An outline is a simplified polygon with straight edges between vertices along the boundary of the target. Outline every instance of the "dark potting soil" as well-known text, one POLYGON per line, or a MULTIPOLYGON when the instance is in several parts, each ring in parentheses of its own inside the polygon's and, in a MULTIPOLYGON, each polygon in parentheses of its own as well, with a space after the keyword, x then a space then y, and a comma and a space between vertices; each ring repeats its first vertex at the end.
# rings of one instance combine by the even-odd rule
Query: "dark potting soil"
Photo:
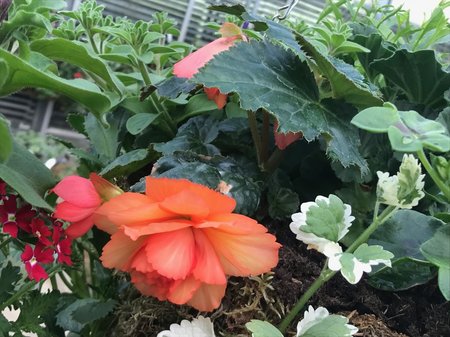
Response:
MULTIPOLYGON (((350 285, 343 277, 337 275, 332 279, 307 303, 315 308, 319 306, 325 307, 332 313, 347 313, 350 317, 350 321, 360 329, 358 336, 398 337, 402 336, 417 337, 450 337, 450 302, 446 302, 438 288, 436 280, 408 290, 399 292, 389 292, 377 290, 367 284, 363 278, 357 285, 350 285)), ((306 250, 306 245, 296 240, 294 235, 290 231, 287 225, 278 226, 275 233, 279 242, 283 244, 280 254, 280 262, 276 269, 272 284, 276 294, 286 306, 292 307, 300 296, 304 293, 320 273, 324 260, 323 255, 311 250, 306 250)))

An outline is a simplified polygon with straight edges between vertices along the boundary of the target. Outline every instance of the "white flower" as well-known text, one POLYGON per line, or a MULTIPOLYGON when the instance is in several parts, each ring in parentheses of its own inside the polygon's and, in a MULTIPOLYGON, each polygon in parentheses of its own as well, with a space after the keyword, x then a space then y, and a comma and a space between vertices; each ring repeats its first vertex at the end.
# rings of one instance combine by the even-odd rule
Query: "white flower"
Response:
POLYGON ((328 330, 330 336, 343 337, 351 336, 359 330, 355 326, 348 324, 348 319, 342 316, 334 315, 330 315, 327 309, 323 307, 320 307, 315 310, 311 305, 308 309, 304 314, 304 318, 298 323, 297 328, 297 333, 296 337, 300 337, 307 333, 312 336, 314 332, 321 335, 325 335, 324 332, 328 330), (326 323, 324 322, 333 316, 337 316, 341 318, 337 321, 333 321, 330 326, 330 321, 326 323))
POLYGON ((295 234, 297 239, 308 245, 308 249, 314 249, 322 253, 326 250, 331 250, 336 248, 336 243, 347 234, 354 218, 351 214, 351 206, 343 203, 338 197, 330 194, 329 198, 322 196, 317 196, 314 202, 307 202, 302 204, 300 208, 300 212, 292 215, 292 222, 290 226, 291 231, 295 234), (321 232, 323 235, 316 234, 321 232))
POLYGON ((413 155, 406 155, 405 153, 399 171, 396 176, 389 176, 389 174, 378 171, 377 197, 379 202, 385 204, 401 208, 408 209, 418 205, 419 200, 423 198, 425 194, 423 193, 425 175, 421 174, 421 166, 418 161, 413 155))
POLYGON ((197 317, 199 318, 194 318, 191 322, 184 320, 179 324, 171 324, 170 330, 166 330, 159 333, 156 337, 215 337, 215 335, 212 322, 211 322, 210 318, 205 318, 202 316, 197 317))

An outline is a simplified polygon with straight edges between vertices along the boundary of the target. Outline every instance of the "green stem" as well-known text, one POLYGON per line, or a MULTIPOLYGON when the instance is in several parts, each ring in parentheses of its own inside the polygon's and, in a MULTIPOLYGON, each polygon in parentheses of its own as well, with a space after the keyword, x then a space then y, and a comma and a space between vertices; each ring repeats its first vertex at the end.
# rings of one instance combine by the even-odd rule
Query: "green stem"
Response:
POLYGON ((6 246, 12 241, 12 238, 10 237, 8 238, 4 241, 0 243, 0 250, 1 250, 6 246))
POLYGON ((256 115, 253 111, 248 111, 247 113, 249 125, 252 137, 256 150, 258 165, 261 166, 262 164, 261 159, 261 151, 262 147, 261 138, 259 133, 256 115))
MULTIPOLYGON (((0 305, 0 311, 2 311, 7 307, 14 303, 24 296, 27 292, 31 291, 37 284, 35 281, 31 281, 27 283, 21 288, 12 296, 6 301, 1 304, 0 305)), ((60 267, 59 266, 55 266, 51 268, 50 269, 48 273, 49 277, 50 279, 57 271, 60 267)))
POLYGON ((138 67, 141 74, 143 78, 144 82, 146 86, 150 86, 152 84, 151 81, 149 73, 146 66, 143 62, 139 60, 138 63, 138 67))
POLYGON ((90 43, 90 44, 92 47, 94 51, 97 55, 100 54, 98 49, 93 38, 93 37, 90 32, 86 32, 88 33, 86 34, 90 43))
MULTIPOLYGON (((280 324, 279 329, 283 334, 311 297, 328 281, 338 272, 329 270, 326 263, 322 272, 319 276, 302 296, 293 308, 280 324)), ((398 208, 394 206, 388 206, 380 215, 375 217, 375 219, 371 224, 345 252, 348 253, 353 253, 361 244, 365 243, 373 232, 383 223, 396 212, 398 208)))
POLYGON ((450 201, 450 187, 445 184, 440 178, 438 174, 432 166, 430 162, 428 160, 423 150, 417 151, 417 155, 422 164, 432 179, 444 194, 448 201, 450 201))
POLYGON ((284 151, 279 149, 277 146, 274 151, 264 165, 264 170, 269 173, 273 173, 279 166, 281 163, 284 156, 284 151))
POLYGON ((278 328, 282 334, 284 333, 291 323, 302 309, 309 300, 322 286, 336 274, 336 272, 332 271, 325 267, 319 276, 311 285, 305 293, 304 293, 296 304, 289 313, 284 319, 281 323, 278 328))

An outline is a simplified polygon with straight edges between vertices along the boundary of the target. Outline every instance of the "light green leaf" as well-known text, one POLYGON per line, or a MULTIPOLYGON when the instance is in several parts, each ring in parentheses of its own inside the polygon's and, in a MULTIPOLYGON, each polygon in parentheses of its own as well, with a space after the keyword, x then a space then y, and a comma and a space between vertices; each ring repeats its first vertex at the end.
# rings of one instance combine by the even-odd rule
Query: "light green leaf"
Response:
POLYGON ((17 30, 21 28, 26 27, 32 26, 44 29, 50 32, 53 28, 51 24, 50 20, 43 15, 32 11, 19 10, 15 14, 11 20, 3 22, 0 27, 0 42, 2 42, 17 30))
POLYGON ((283 337, 282 333, 275 327, 271 324, 269 322, 257 320, 251 320, 251 321, 245 324, 246 328, 251 332, 252 332, 252 337, 283 337))
POLYGON ((20 5, 16 8, 19 10, 36 11, 42 11, 42 9, 53 10, 59 10, 64 9, 67 5, 66 1, 60 0, 32 0, 30 1, 29 1, 25 4, 20 5))
POLYGON ((437 230, 433 237, 421 245, 420 250, 425 257, 431 262, 439 267, 450 268, 450 224, 446 224, 448 225, 443 226, 437 230))
POLYGON ((385 264, 390 266, 390 261, 394 256, 390 251, 384 250, 382 246, 376 245, 368 245, 364 243, 356 249, 353 254, 360 262, 366 263, 375 264, 376 262, 385 264))
POLYGON ((12 151, 13 147, 13 143, 11 133, 10 135, 9 125, 6 119, 1 115, 0 116, 0 140, 1 138, 0 147, 0 163, 5 162, 9 157, 12 151))
POLYGON ((303 36, 297 33, 297 39, 305 52, 314 59, 320 72, 329 80, 333 91, 333 97, 339 99, 343 99, 348 102, 361 107, 368 107, 382 104, 381 95, 376 89, 365 82, 364 78, 356 69, 340 60, 332 58, 323 54, 311 43, 303 36))
POLYGON ((438 277, 438 283, 440 290, 444 297, 447 301, 450 301, 450 268, 441 267, 439 268, 438 277))
POLYGON ((149 154, 147 149, 137 149, 124 154, 118 157, 104 168, 99 174, 103 176, 107 179, 114 177, 125 176, 130 174, 136 171, 146 165, 150 161, 149 154))
POLYGON ((127 120, 126 127, 129 133, 133 135, 137 135, 138 134, 148 127, 159 115, 158 114, 146 113, 139 113, 137 114, 132 116, 127 120))
POLYGON ((40 53, 53 60, 62 61, 72 64, 95 74, 107 82, 111 88, 111 89, 122 95, 125 89, 123 85, 106 63, 94 53, 89 50, 86 44, 76 41, 71 41, 60 38, 54 38, 52 39, 41 39, 32 42, 30 46, 33 51, 40 53))
POLYGON ((384 133, 388 132, 389 127, 396 123, 400 122, 400 118, 399 113, 396 108, 389 103, 387 103, 381 107, 373 107, 365 109, 359 112, 351 121, 351 123, 362 129, 372 132, 377 133, 384 133))
POLYGON ((184 114, 182 115, 183 119, 201 114, 207 112, 212 111, 217 109, 217 105, 216 104, 213 100, 209 100, 205 94, 200 94, 194 96, 190 98, 185 108, 184 114))
POLYGON ((305 311, 304 318, 297 324, 297 333, 296 337, 352 337, 358 330, 355 326, 348 324, 348 318, 338 315, 330 315, 327 309, 323 307, 318 307, 315 311, 311 305, 308 309, 309 310, 305 311))
POLYGON ((117 102, 117 97, 113 95, 108 96, 104 93, 94 84, 86 80, 80 79, 69 80, 63 79, 51 73, 45 73, 34 67, 30 64, 4 50, 0 49, 0 58, 5 60, 9 67, 9 73, 7 78, 4 82, 4 85, 0 87, 0 96, 5 96, 27 87, 45 88, 67 96, 84 105, 98 116, 111 109, 117 102))
POLYGON ((0 164, 0 178, 20 194, 23 199, 32 205, 41 208, 52 210, 52 208, 43 198, 48 189, 52 188, 56 183, 56 182, 50 170, 33 155, 22 146, 13 141, 13 150, 10 156, 6 162, 0 164))
POLYGON ((356 165, 363 171, 367 171, 367 164, 358 151, 359 137, 355 129, 347 122, 343 111, 338 111, 341 107, 334 102, 327 105, 319 103, 318 89, 312 73, 306 63, 301 61, 294 53, 280 46, 267 42, 257 42, 253 41, 249 43, 239 43, 227 51, 219 54, 211 61, 196 75, 195 79, 202 83, 207 87, 218 87, 222 93, 236 92, 240 97, 240 104, 243 109, 255 111, 262 108, 268 111, 276 117, 279 123, 281 133, 296 132, 302 132, 306 141, 312 141, 322 134, 327 142, 327 152, 333 159, 341 162, 344 167, 356 165), (240 67, 235 66, 240 63, 240 67))

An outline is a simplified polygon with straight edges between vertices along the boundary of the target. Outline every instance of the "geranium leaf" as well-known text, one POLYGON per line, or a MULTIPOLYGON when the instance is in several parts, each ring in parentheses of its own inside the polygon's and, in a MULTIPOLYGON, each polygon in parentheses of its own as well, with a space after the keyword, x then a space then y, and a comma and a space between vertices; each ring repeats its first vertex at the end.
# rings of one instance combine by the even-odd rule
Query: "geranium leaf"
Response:
POLYGON ((93 83, 86 80, 80 79, 67 80, 59 77, 52 73, 42 71, 27 62, 4 50, 0 49, 0 59, 4 59, 9 68, 9 75, 0 88, 0 96, 5 96, 24 88, 29 87, 44 88, 68 96, 86 107, 98 117, 118 103, 118 97, 111 93, 107 95, 101 92, 99 88, 93 83))
POLYGON ((438 277, 438 284, 442 294, 447 301, 450 301, 450 268, 441 267, 439 268, 438 277))
POLYGON ((32 154, 27 149, 13 141, 13 150, 7 161, 0 164, 0 179, 4 180, 11 187, 20 194, 23 199, 34 206, 51 210, 53 208, 44 200, 44 196, 48 189, 52 188, 56 183, 51 171, 32 154))
POLYGON ((252 337, 283 337, 282 333, 275 327, 271 324, 269 322, 257 320, 251 320, 251 321, 245 324, 246 328, 251 332, 252 332, 252 337))
POLYGON ((421 245, 420 250, 425 257, 431 262, 439 267, 450 268, 450 223, 438 229, 431 239, 425 242, 421 245))
POLYGON ((362 129, 372 132, 377 133, 384 133, 388 132, 389 127, 396 123, 400 122, 400 118, 399 113, 396 108, 389 104, 381 107, 373 107, 365 109, 359 112, 351 121, 351 123, 362 129))
POLYGON ((352 337, 358 330, 355 326, 348 324, 349 320, 346 317, 338 315, 330 315, 327 309, 319 306, 315 311, 311 305, 308 309, 309 310, 305 311, 304 318, 297 324, 297 333, 296 337, 352 337))
POLYGON ((9 129, 9 125, 6 119, 1 115, 0 116, 0 140, 1 138, 0 147, 0 162, 5 162, 9 157, 12 151, 13 147, 12 137, 9 129))
POLYGON ((371 262, 380 261, 379 263, 385 263, 385 261, 390 261, 394 256, 390 251, 384 250, 382 246, 376 245, 368 245, 364 243, 356 249, 353 254, 356 258, 362 262, 367 263, 371 262))
POLYGON ((374 106, 382 104, 381 95, 376 88, 366 82, 363 76, 354 68, 350 65, 338 59, 327 56, 323 54, 311 43, 303 36, 297 33, 297 39, 305 52, 315 60, 319 70, 329 81, 333 91, 333 98, 342 99, 357 106, 364 107, 374 106))
POLYGON ((359 141, 358 133, 347 122, 342 112, 337 110, 338 103, 333 109, 330 105, 320 104, 319 99, 318 89, 311 71, 306 63, 302 61, 292 52, 269 42, 253 42, 247 43, 241 42, 227 51, 219 54, 204 67, 200 71, 196 76, 196 80, 208 87, 218 87, 222 93, 237 92, 240 97, 240 104, 243 109, 255 111, 261 108, 266 109, 278 119, 280 133, 297 132, 303 132, 304 137, 307 141, 311 141, 324 134, 327 143, 327 152, 333 160, 339 160, 345 168, 356 164, 363 171, 367 171, 367 164, 358 151, 359 141), (239 63, 240 67, 235 66, 239 63))
POLYGON ((385 79, 399 87, 406 95, 409 101, 415 103, 438 109, 445 106, 444 93, 450 86, 450 73, 443 70, 442 66, 436 59, 435 51, 431 50, 422 50, 411 52, 404 49, 396 51, 393 55, 385 59, 375 60, 370 66, 370 68, 384 75, 385 79))

